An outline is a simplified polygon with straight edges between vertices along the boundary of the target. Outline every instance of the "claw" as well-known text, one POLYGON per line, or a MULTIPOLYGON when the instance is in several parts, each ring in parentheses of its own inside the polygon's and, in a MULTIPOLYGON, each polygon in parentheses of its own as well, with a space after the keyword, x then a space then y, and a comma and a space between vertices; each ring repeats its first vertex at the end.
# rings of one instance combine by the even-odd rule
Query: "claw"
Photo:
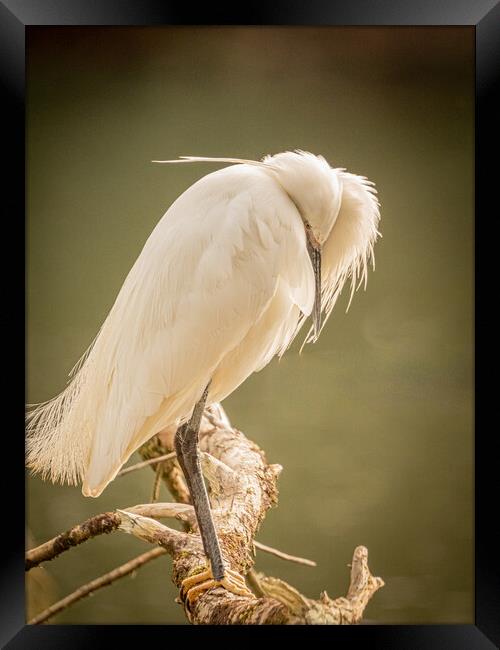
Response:
POLYGON ((182 581, 180 594, 181 598, 187 605, 189 610, 191 610, 197 599, 205 592, 211 589, 221 587, 236 595, 255 599, 254 594, 248 589, 242 576, 238 572, 226 568, 224 578, 220 581, 216 581, 213 577, 211 568, 208 568, 203 571, 194 575, 190 576, 182 581))

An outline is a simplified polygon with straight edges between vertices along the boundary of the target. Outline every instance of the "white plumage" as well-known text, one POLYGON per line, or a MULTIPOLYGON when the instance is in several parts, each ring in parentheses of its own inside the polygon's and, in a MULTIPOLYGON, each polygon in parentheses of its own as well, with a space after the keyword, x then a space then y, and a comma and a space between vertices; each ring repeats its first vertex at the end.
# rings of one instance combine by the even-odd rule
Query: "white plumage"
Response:
POLYGON ((330 167, 322 157, 299 151, 268 156, 261 161, 191 158, 171 162, 214 160, 237 163, 200 178, 175 201, 156 226, 127 277, 110 312, 91 347, 75 367, 72 380, 62 394, 28 413, 27 465, 51 480, 73 484, 83 482, 83 494, 97 497, 138 447, 165 427, 185 421, 211 378, 208 402, 221 401, 254 372, 285 351, 312 310, 315 291, 314 276, 306 245, 305 223, 309 223, 316 240, 322 244, 322 296, 325 323, 347 278, 354 292, 358 279, 366 282, 367 268, 378 233, 379 207, 372 184, 364 178, 330 167))

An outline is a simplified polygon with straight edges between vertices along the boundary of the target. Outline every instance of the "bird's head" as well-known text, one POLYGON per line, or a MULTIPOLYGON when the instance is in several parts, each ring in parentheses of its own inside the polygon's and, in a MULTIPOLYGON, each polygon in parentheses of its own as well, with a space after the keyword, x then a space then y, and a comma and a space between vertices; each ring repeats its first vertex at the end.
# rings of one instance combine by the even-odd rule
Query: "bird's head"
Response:
POLYGON ((332 168, 323 157, 297 150, 265 157, 262 161, 270 170, 296 206, 304 224, 307 246, 314 273, 316 285, 312 327, 306 341, 315 341, 318 337, 322 326, 327 319, 347 279, 351 279, 351 298, 359 279, 366 282, 368 261, 373 258, 373 246, 379 234, 377 229, 380 217, 378 202, 373 184, 364 177, 349 173, 343 168, 332 168))
POLYGON ((313 320, 312 333, 305 341, 314 341, 318 338, 322 325, 327 319, 347 279, 351 280, 351 298, 359 277, 366 282, 368 261, 373 258, 373 246, 379 233, 377 229, 380 216, 374 185, 364 177, 349 173, 344 168, 332 168, 322 156, 299 150, 294 150, 266 156, 260 161, 231 158, 184 156, 180 160, 154 161, 170 163, 203 161, 208 162, 225 162, 257 166, 267 171, 283 189, 294 204, 303 222, 307 246, 315 277, 315 298, 312 316, 313 320), (322 311, 325 315, 322 324, 322 311))
POLYGON ((324 158, 307 152, 299 151, 281 153, 263 158, 263 163, 267 165, 276 179, 296 206, 304 224, 309 243, 315 248, 321 247, 326 241, 334 225, 340 210, 342 193, 342 183, 339 175, 332 169, 324 158))

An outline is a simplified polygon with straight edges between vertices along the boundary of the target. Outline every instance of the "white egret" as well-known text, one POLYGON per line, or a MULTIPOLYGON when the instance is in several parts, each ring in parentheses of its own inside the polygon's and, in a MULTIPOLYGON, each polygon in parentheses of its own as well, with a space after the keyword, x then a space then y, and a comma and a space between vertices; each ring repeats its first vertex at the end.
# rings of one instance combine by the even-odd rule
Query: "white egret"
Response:
POLYGON ((178 197, 155 227, 125 281, 112 308, 92 345, 72 371, 72 380, 59 396, 38 406, 27 415, 27 465, 47 479, 72 484, 83 482, 83 495, 98 497, 135 450, 165 427, 176 427, 175 446, 192 498, 205 551, 212 570, 186 585, 189 589, 202 579, 206 588, 216 583, 241 594, 245 587, 223 564, 197 451, 200 420, 205 404, 222 401, 252 373, 284 353, 310 314, 313 321, 305 342, 316 340, 337 299, 347 279, 351 280, 351 298, 359 280, 366 284, 368 264, 378 235, 379 207, 373 183, 342 168, 332 168, 323 157, 299 150, 268 156, 259 161, 224 158, 185 157, 165 163, 208 162, 235 163, 204 176, 178 197))

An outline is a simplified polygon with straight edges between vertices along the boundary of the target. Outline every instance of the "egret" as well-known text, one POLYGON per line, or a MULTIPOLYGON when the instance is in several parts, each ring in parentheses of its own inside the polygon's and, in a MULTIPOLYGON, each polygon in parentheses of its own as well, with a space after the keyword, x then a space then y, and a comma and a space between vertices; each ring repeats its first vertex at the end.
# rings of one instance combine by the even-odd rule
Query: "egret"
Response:
POLYGON ((154 161, 160 163, 213 162, 231 164, 200 178, 174 201, 151 233, 91 346, 70 373, 71 380, 59 396, 32 409, 27 416, 27 466, 54 482, 81 484, 84 496, 98 497, 135 450, 156 434, 169 427, 175 430, 175 449, 189 489, 207 561, 207 571, 184 582, 188 593, 220 585, 236 593, 248 593, 241 577, 224 565, 198 457, 198 433, 204 406, 224 400, 252 373, 263 369, 275 356, 282 356, 310 315, 312 320, 304 343, 316 341, 346 281, 350 279, 351 295, 362 282, 366 285, 369 261, 374 263, 373 246, 377 239, 380 214, 375 185, 366 178, 329 165, 324 157, 299 150, 265 156, 262 160, 184 156, 176 160, 154 161))

